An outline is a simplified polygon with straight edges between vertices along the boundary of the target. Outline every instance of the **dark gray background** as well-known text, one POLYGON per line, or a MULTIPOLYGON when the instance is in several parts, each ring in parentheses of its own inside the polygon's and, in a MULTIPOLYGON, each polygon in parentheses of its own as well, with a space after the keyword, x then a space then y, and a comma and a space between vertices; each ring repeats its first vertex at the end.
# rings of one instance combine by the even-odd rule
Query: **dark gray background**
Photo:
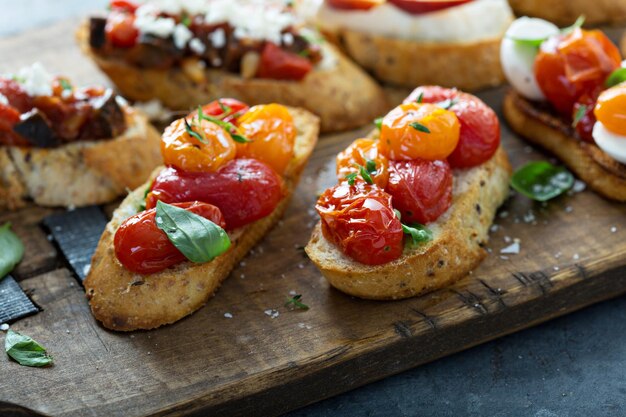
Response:
MULTIPOLYGON (((548 417, 585 416, 626 416, 626 296, 583 310, 568 316, 469 350, 296 411, 289 414, 290 417, 379 416, 523 416, 548 417)), ((60 19, 79 16, 104 7, 108 0, 0 0, 0 36, 11 36, 28 29, 48 25, 60 19)))

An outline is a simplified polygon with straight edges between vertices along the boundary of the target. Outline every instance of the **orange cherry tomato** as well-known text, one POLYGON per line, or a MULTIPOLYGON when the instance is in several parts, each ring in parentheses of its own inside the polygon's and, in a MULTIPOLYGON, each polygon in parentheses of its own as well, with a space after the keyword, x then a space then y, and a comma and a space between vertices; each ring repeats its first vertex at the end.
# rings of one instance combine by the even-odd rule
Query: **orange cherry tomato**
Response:
POLYGON ((256 159, 267 164, 279 174, 283 174, 294 155, 294 145, 297 132, 291 115, 286 107, 278 104, 256 105, 238 119, 239 132, 252 142, 237 144, 237 157, 256 159))
POLYGON ((354 10, 368 10, 379 5, 383 4, 386 0, 327 0, 327 3, 332 7, 337 9, 354 10))
POLYGON ((382 123, 379 145, 379 150, 391 160, 411 160, 419 158, 430 160, 445 160, 455 149, 460 139, 460 124, 456 115, 452 112, 433 104, 407 103, 397 107, 385 116, 382 123))
POLYGON ((621 60, 619 49, 600 31, 577 29, 567 35, 558 35, 551 38, 542 44, 541 49, 535 61, 534 69, 538 84, 548 100, 561 115, 567 118, 571 118, 575 103, 585 94, 596 97, 595 91, 603 88, 605 81, 609 74, 620 66, 621 60))
POLYGON ((229 161, 235 158, 237 151, 236 145, 228 132, 216 124, 205 120, 199 121, 196 117, 177 120, 167 127, 162 137, 161 144, 161 152, 165 164, 189 172, 210 172, 215 171, 229 161), (202 141, 188 133, 185 120, 197 134, 205 137, 202 141))
POLYGON ((595 107, 594 112, 597 119, 610 131, 617 134, 626 136, 626 84, 622 84, 606 90, 600 94, 595 107))
POLYGON ((357 139, 343 151, 337 155, 336 162, 336 168, 337 176, 340 182, 345 180, 346 176, 352 173, 359 173, 358 165, 366 167, 368 160, 374 161, 376 170, 371 176, 374 183, 382 189, 386 187, 389 177, 389 162, 387 158, 378 151, 377 141, 370 139, 357 139))

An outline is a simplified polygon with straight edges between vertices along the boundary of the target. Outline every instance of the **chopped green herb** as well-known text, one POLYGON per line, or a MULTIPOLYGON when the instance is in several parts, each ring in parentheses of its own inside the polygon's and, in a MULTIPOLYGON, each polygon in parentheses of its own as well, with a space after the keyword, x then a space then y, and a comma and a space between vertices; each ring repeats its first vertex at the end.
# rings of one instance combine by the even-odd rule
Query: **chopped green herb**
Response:
POLYGON ((411 127, 418 131, 426 133, 431 133, 429 129, 424 125, 418 122, 414 122, 410 124, 411 127))
POLYGON ((158 201, 156 208, 156 215, 155 219, 157 227, 165 232, 172 244, 190 261, 196 263, 208 262, 227 251, 231 245, 228 235, 220 226, 205 218, 187 210, 158 201))
POLYGON ((232 112, 232 108, 222 103, 221 99, 218 99, 218 104, 223 113, 223 115, 226 115, 232 112))
POLYGON ((365 167, 369 174, 375 174, 377 170, 377 166, 375 161, 373 160, 368 160, 370 159, 366 160, 366 164, 365 167))
POLYGON ((584 117, 586 115, 588 108, 586 105, 581 105, 577 108, 572 125, 572 127, 576 128, 577 126, 584 117))
POLYGON ((527 164, 515 172, 511 179, 511 186, 520 193, 534 200, 542 202, 556 197, 562 194, 571 188, 574 183, 574 177, 568 170, 562 167, 558 167, 544 161, 536 161, 527 164))
POLYGON ((47 366, 53 363, 53 359, 40 344, 28 336, 19 333, 12 330, 9 330, 6 335, 5 342, 5 351, 9 356, 21 365, 32 367, 40 367, 47 366))
POLYGON ((370 174, 366 168, 360 165, 358 165, 360 176, 364 179, 366 183, 371 184, 369 185, 373 184, 373 181, 370 174))
POLYGON ((192 22, 190 16, 186 14, 182 17, 181 21, 184 26, 189 27, 190 27, 192 22))
POLYGON ((626 81, 626 68, 622 67, 621 67, 612 72, 607 79, 605 83, 606 87, 609 88, 622 83, 622 82, 626 81))
POLYGON ((358 173, 351 173, 347 175, 346 175, 345 179, 348 180, 348 184, 352 187, 355 183, 356 178, 358 175, 358 173))
POLYGON ((417 103, 422 103, 423 101, 423 96, 424 96, 423 92, 420 92, 416 100, 417 103))
POLYGON ((374 125, 375 123, 376 128, 380 130, 381 129, 384 117, 380 117, 374 120, 374 125))
POLYGON ((198 120, 200 121, 205 120, 218 125, 226 130, 230 133, 233 140, 240 143, 248 143, 252 141, 242 135, 237 133, 237 127, 231 123, 222 120, 218 118, 207 115, 204 114, 201 107, 199 105, 198 112, 198 120))
POLYGON ((448 99, 438 102, 437 105, 438 106, 446 110, 448 110, 459 102, 458 101, 455 97, 455 99, 448 99))
POLYGON ((0 227, 0 280, 2 280, 22 259, 24 252, 24 246, 20 239, 11 230, 11 223, 6 223, 0 227))
POLYGON ((208 144, 208 140, 206 138, 203 131, 202 134, 201 134, 192 129, 195 125, 191 126, 185 117, 184 119, 185 129, 188 134, 201 142, 205 144, 208 144))
POLYGON ((68 80, 61 78, 59 81, 60 84, 63 90, 67 90, 71 91, 72 90, 72 86, 70 82, 68 80))
POLYGON ((295 309, 309 310, 309 306, 301 302, 302 296, 301 294, 297 294, 291 298, 288 298, 285 304, 285 307, 289 307, 293 306, 294 310, 295 309))

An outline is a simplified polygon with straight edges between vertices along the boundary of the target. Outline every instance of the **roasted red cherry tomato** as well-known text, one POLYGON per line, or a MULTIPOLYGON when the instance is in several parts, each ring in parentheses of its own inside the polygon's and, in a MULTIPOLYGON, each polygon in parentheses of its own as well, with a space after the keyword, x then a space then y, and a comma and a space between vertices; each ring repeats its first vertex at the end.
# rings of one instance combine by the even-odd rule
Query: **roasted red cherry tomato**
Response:
POLYGON ((343 151, 338 154, 336 160, 336 170, 338 179, 340 182, 345 180, 347 175, 354 173, 359 174, 360 170, 359 165, 367 169, 367 161, 374 161, 376 172, 371 174, 372 181, 383 190, 387 184, 389 173, 388 167, 389 163, 387 158, 378 151, 377 141, 370 139, 359 139, 355 141, 343 151))
POLYGON ((301 80, 312 70, 313 66, 312 62, 305 58, 294 53, 283 50, 278 46, 271 42, 266 42, 265 46, 261 54, 259 67, 257 73, 257 77, 280 80, 301 80))
POLYGON ((387 0, 391 3, 395 5, 399 8, 411 14, 420 14, 432 12, 464 4, 473 0, 387 0))
MULTIPOLYGON (((249 111, 249 107, 247 104, 232 98, 221 98, 223 99, 216 100, 206 105, 202 106, 203 114, 215 117, 225 122, 234 123, 232 124, 237 125, 237 119, 249 111)), ((195 117, 197 116, 197 110, 190 114, 190 116, 195 117)))
POLYGON ((599 90, 596 92, 586 93, 581 96, 574 105, 572 113, 572 118, 574 122, 574 126, 579 137, 583 140, 594 144, 593 133, 593 128, 596 122, 596 117, 594 114, 594 108, 599 90))
POLYGON ((354 10, 368 10, 379 5, 383 4, 386 0, 327 0, 327 3, 332 7, 337 9, 354 10))
POLYGON ((433 160, 445 159, 453 152, 459 142, 460 128, 459 120, 455 114, 436 105, 424 103, 409 102, 396 107, 383 118, 380 134, 379 147, 380 152, 392 160, 410 160, 418 158, 433 160))
POLYGON ((9 103, 9 105, 17 109, 21 113, 29 112, 33 106, 33 98, 29 96, 18 82, 12 79, 2 78, 0 76, 0 93, 6 97, 9 103))
POLYGON ((535 61, 534 69, 538 84, 547 99, 560 114, 568 119, 572 117, 573 107, 582 95, 586 93, 591 95, 599 88, 603 87, 608 75, 620 66, 621 58, 619 50, 601 31, 576 29, 571 34, 554 36, 543 43, 540 51, 535 61))
POLYGON ((324 236, 339 247, 344 254, 357 261, 369 265, 377 265, 393 261, 402 255, 403 247, 403 234, 401 222, 396 216, 391 203, 391 196, 376 186, 366 184, 362 182, 358 182, 353 186, 343 183, 327 190, 321 195, 317 203, 316 208, 321 217, 322 229, 324 236))
MULTIPOLYGON (((133 272, 140 274, 152 274, 187 260, 185 256, 172 244, 166 234, 158 228, 155 221, 156 209, 151 209, 137 214, 125 220, 116 232, 114 239, 114 246, 116 257, 124 267, 133 272)), ((174 205, 206 218, 219 226, 224 227, 224 219, 219 209, 212 205, 199 202, 174 203, 174 205)))
POLYGON ((604 91, 599 97, 595 109, 595 115, 600 122, 610 131, 619 135, 626 136, 626 84, 622 84, 604 91))
POLYGON ((460 137, 456 148, 448 158, 448 161, 453 168, 470 168, 481 164, 487 161, 495 154, 500 144, 500 126, 498 118, 494 111, 482 101, 475 96, 457 90, 434 86, 418 87, 405 101, 405 103, 414 102, 421 96, 424 103, 437 103, 448 108, 458 117, 460 124, 460 137))
POLYGON ((276 207, 283 197, 282 184, 280 177, 267 165, 259 161, 251 159, 234 159, 215 172, 192 173, 179 170, 172 167, 164 169, 156 178, 146 199, 146 208, 155 207, 158 200, 167 203, 186 201, 202 201, 216 206, 223 212, 227 229, 231 230, 245 225, 269 215, 276 207))
POLYGON ((113 10, 120 9, 118 10, 123 10, 127 11, 131 13, 134 13, 138 7, 138 5, 131 1, 125 0, 112 0, 110 3, 110 8, 113 10))
POLYGON ((239 130, 251 143, 237 143, 237 158, 253 158, 268 164, 278 173, 282 175, 294 156, 294 146, 297 133, 292 116, 286 107, 278 104, 256 105, 238 119, 239 130))
POLYGON ((127 48, 135 46, 139 35, 138 29, 134 26, 135 16, 129 13, 116 11, 112 11, 108 17, 105 29, 106 38, 114 47, 127 48))
POLYGON ((448 162, 440 160, 436 161, 431 161, 420 159, 408 161, 392 161, 389 168, 390 172, 389 181, 385 191, 393 196, 393 206, 401 212, 401 218, 404 223, 417 223, 425 224, 435 221, 452 205, 452 197, 453 175, 448 162))
POLYGON ((27 146, 30 144, 24 138, 14 132, 13 128, 20 120, 20 113, 12 106, 0 103, 0 144, 12 146, 27 146))

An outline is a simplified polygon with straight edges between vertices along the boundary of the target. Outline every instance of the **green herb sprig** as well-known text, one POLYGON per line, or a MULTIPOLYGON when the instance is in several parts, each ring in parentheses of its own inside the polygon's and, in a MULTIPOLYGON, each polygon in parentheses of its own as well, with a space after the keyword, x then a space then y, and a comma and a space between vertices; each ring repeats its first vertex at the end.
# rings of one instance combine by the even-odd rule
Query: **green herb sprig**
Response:
POLYGON ((429 134, 431 133, 430 129, 426 126, 418 122, 412 122, 414 123, 410 123, 409 126, 415 129, 415 130, 429 134))
POLYGON ((377 170, 376 161, 367 159, 365 166, 357 164, 353 165, 358 169, 358 173, 354 172, 346 175, 345 179, 347 179, 350 186, 354 185, 357 177, 360 174, 364 181, 368 184, 374 184, 372 177, 372 175, 376 174, 377 170))
POLYGON ((580 105, 577 109, 575 113, 572 125, 572 127, 576 128, 578 124, 579 124, 586 114, 588 109, 588 105, 580 105))
POLYGON ((53 363, 53 359, 46 351, 46 349, 37 342, 28 336, 19 333, 12 330, 9 330, 6 335, 5 342, 5 350, 9 357, 10 357, 21 365, 32 367, 42 367, 50 365, 53 363))
POLYGON ((292 297, 287 299, 285 303, 285 307, 291 307, 295 309, 309 310, 309 306, 301 302, 302 296, 301 294, 297 294, 292 297))

